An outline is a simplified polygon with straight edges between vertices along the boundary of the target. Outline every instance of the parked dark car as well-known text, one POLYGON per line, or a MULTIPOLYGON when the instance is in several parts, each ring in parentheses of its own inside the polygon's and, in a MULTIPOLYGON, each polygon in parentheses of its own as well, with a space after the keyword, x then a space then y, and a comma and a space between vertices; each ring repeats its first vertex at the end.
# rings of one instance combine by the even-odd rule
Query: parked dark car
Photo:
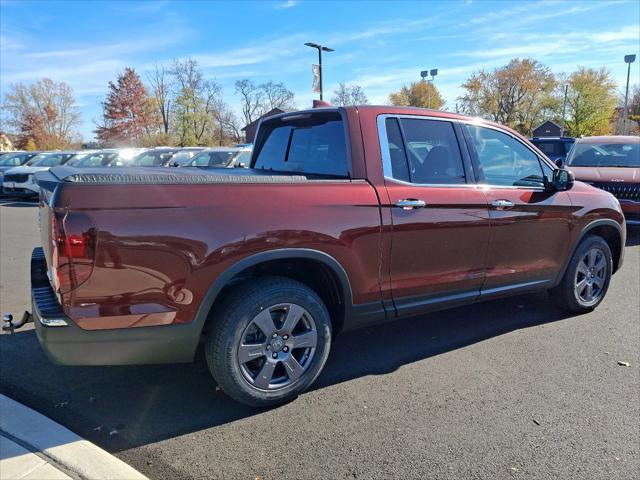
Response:
POLYGON ((387 106, 356 106, 287 113, 263 119, 258 130, 250 169, 148 168, 78 169, 63 166, 37 174, 42 190, 40 205, 42 248, 34 249, 31 267, 33 314, 39 341, 50 359, 64 365, 112 365, 193 361, 197 348, 202 344, 209 369, 224 392, 242 403, 265 407, 289 400, 309 387, 324 367, 335 334, 349 329, 421 315, 439 309, 536 290, 548 290, 561 307, 573 312, 588 312, 601 304, 612 276, 623 264, 626 228, 619 202, 609 193, 575 181, 569 171, 557 168, 520 134, 498 124, 439 111, 387 106))
POLYGON ((567 167, 575 174, 576 178, 608 192, 614 195, 620 203, 628 225, 640 225, 640 136, 596 136, 594 137, 584 137, 577 140, 567 159, 567 167))
POLYGON ((565 161, 567 155, 575 141, 575 138, 569 137, 536 137, 531 138, 531 142, 551 160, 556 163, 556 165, 561 166, 565 161))

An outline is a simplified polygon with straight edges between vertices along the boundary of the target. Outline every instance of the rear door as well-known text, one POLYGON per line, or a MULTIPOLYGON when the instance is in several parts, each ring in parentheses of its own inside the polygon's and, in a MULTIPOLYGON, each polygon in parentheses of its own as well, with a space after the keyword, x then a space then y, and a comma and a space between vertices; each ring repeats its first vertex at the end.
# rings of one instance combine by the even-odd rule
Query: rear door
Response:
POLYGON ((475 184, 467 151, 458 126, 449 120, 411 116, 380 116, 378 122, 386 189, 392 222, 390 260, 390 278, 394 306, 398 317, 420 313, 431 306, 462 302, 478 297, 484 278, 490 226, 486 199, 483 193, 475 184))
POLYGON ((490 294, 539 286, 552 281, 561 268, 568 253, 571 213, 572 205, 566 192, 555 192, 545 189, 545 177, 550 181, 554 170, 530 148, 515 136, 506 131, 486 126, 464 124, 463 127, 479 183, 486 196, 489 207, 492 228, 487 260, 487 278, 482 292, 490 294))

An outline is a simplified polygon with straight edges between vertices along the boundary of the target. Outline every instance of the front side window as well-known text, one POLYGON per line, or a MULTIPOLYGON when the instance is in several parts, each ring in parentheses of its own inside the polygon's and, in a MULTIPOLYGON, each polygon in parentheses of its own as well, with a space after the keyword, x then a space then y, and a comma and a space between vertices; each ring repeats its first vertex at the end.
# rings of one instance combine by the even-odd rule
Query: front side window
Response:
POLYGON ((507 134, 490 128, 472 125, 465 125, 471 139, 472 151, 475 155, 479 170, 480 177, 483 182, 491 185, 504 186, 544 187, 543 171, 537 155, 523 144, 507 134))
POLYGON ((251 158, 251 151, 242 151, 235 159, 235 164, 238 165, 242 165, 247 166, 250 164, 251 158))
POLYGON ((348 177, 349 173, 345 134, 343 121, 337 112, 323 113, 290 117, 281 117, 263 123, 259 132, 260 142, 254 168, 259 169, 287 172, 348 177))
POLYGON ((386 118, 387 137, 392 176, 396 179, 418 184, 464 184, 466 180, 460 150, 452 122, 425 119, 395 118, 386 118))

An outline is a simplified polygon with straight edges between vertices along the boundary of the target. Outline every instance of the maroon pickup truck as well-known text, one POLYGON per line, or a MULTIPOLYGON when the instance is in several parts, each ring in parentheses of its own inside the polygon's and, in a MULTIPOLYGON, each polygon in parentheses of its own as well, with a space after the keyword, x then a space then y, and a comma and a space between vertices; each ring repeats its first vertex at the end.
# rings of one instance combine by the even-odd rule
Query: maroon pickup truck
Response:
POLYGON ((556 167, 524 137, 499 125, 444 112, 405 108, 368 106, 314 109, 268 117, 259 127, 250 169, 207 170, 146 168, 78 169, 63 166, 37 175, 41 188, 40 218, 43 247, 34 250, 31 264, 33 315, 40 343, 52 362, 68 365, 112 365, 192 361, 201 342, 213 377, 232 398, 255 407, 284 402, 308 388, 321 372, 336 334, 348 329, 415 316, 438 309, 546 288, 562 307, 578 313, 593 310, 604 298, 612 275, 622 265, 626 230, 619 202, 610 194, 574 180, 570 172, 556 167))

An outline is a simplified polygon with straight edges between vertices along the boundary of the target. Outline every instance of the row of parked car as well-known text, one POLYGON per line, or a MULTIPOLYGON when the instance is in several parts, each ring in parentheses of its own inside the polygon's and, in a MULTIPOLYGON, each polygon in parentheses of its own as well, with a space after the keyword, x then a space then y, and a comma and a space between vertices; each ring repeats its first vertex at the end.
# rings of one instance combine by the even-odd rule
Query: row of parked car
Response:
POLYGON ((36 197, 39 193, 39 186, 34 180, 34 173, 57 166, 64 165, 80 168, 127 167, 197 167, 220 168, 248 167, 252 150, 251 144, 244 144, 231 147, 214 147, 210 148, 198 147, 159 147, 147 149, 134 148, 66 151, 27 152, 25 151, 0 153, 0 180, 2 184, 2 192, 6 195, 21 197, 36 197))

